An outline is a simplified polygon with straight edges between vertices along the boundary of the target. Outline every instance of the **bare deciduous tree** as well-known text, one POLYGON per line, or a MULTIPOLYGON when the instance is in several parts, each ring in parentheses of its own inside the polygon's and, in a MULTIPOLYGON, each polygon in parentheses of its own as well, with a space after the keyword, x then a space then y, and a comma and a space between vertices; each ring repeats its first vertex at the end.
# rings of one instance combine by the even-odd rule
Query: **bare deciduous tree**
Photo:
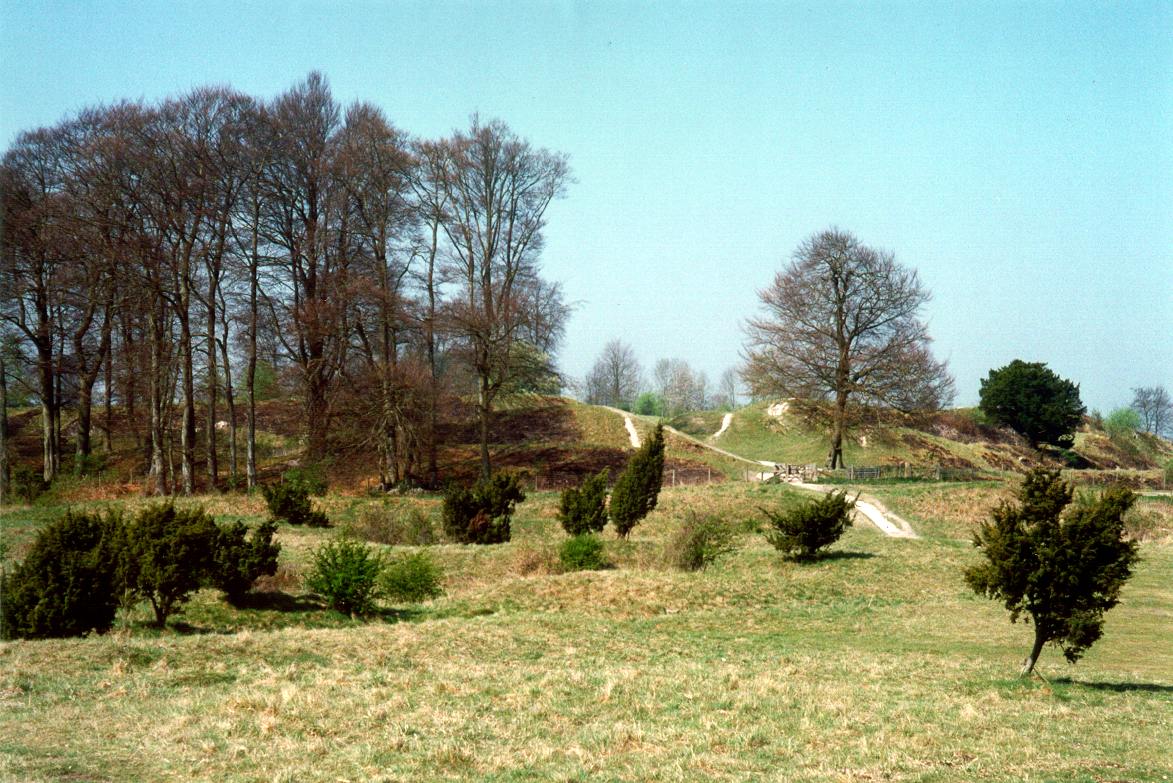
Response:
POLYGON ((929 350, 930 337, 918 314, 929 298, 915 271, 900 266, 891 253, 868 248, 849 232, 833 229, 815 234, 800 245, 789 265, 777 274, 771 286, 758 293, 766 314, 748 322, 745 379, 755 394, 771 394, 832 402, 832 434, 828 465, 833 468, 842 465, 842 443, 848 419, 849 403, 888 406, 901 410, 936 409, 950 402, 955 392, 945 364, 934 360, 929 350))
POLYGON ((1140 415, 1144 429, 1149 432, 1158 435, 1163 435, 1173 429, 1173 402, 1169 394, 1163 386, 1133 388, 1134 397, 1130 407, 1140 415))
POLYGON ((731 410, 738 408, 739 394, 739 374, 736 368, 726 368, 720 377, 718 384, 718 395, 722 398, 722 402, 731 410))
POLYGON ((303 82, 279 97, 267 114, 272 154, 264 170, 265 232, 275 258, 262 288, 266 307, 281 327, 276 334, 284 351, 300 370, 304 399, 308 457, 312 462, 326 456, 330 417, 330 391, 346 352, 345 304, 352 239, 335 163, 341 112, 324 77, 315 71, 303 82))
POLYGON ((460 288, 450 307, 451 322, 461 339, 477 384, 477 408, 480 430, 481 475, 490 478, 489 427, 496 397, 510 379, 515 340, 526 319, 524 286, 535 277, 547 207, 553 199, 562 195, 570 175, 566 156, 533 147, 498 120, 484 125, 475 116, 468 131, 453 135, 444 184, 449 204, 443 227, 452 248, 453 276, 460 288))
POLYGON ((702 410, 707 406, 709 392, 707 375, 702 371, 694 371, 684 359, 660 359, 654 367, 653 374, 656 388, 663 402, 665 416, 671 417, 690 410, 702 410))
POLYGON ((607 342, 586 379, 586 402, 593 404, 603 404, 630 410, 639 394, 642 383, 642 369, 633 349, 621 340, 616 339, 607 342))

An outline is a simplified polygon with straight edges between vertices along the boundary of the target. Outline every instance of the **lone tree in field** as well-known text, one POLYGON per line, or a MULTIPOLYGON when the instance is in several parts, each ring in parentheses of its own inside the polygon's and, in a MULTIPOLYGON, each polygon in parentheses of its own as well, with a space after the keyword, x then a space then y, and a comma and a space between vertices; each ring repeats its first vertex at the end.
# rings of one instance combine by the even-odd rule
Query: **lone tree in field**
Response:
POLYGON ((1035 629, 1034 642, 1020 674, 1030 675, 1046 642, 1058 644, 1068 661, 1075 662, 1102 634, 1104 612, 1117 604, 1121 588, 1131 574, 1137 555, 1137 544, 1125 539, 1123 517, 1135 500, 1133 492, 1121 487, 1109 488, 1098 500, 1077 502, 1064 516, 1064 509, 1072 502, 1072 488, 1060 479, 1059 472, 1039 468, 1028 473, 1019 494, 1019 504, 1003 503, 975 533, 974 545, 983 550, 984 561, 965 570, 965 580, 977 594, 1002 601, 1014 623, 1025 612, 1035 629))
POLYGON ((653 434, 633 456, 624 471, 617 480, 612 490, 609 513, 617 534, 622 538, 626 538, 634 526, 656 507, 661 487, 664 461, 663 426, 658 424, 653 434))
POLYGON ((988 377, 981 381, 979 407, 993 424, 1009 426, 1028 440, 1033 449, 1041 443, 1056 445, 1070 445, 1074 440, 1074 432, 1081 422, 1085 407, 1080 400, 1078 385, 1060 377, 1042 363, 1029 363, 1016 359, 1006 366, 989 372, 988 377))
POLYGON ((850 402, 891 407, 903 411, 939 408, 953 400, 955 385, 944 364, 931 357, 927 328, 917 315, 930 297, 914 271, 898 264, 891 253, 867 247, 849 232, 833 229, 815 234, 798 247, 790 264, 776 275, 773 284, 758 293, 766 314, 748 322, 745 378, 754 396, 776 395, 832 402, 832 439, 828 462, 831 469, 842 465, 842 442, 848 422, 850 402))

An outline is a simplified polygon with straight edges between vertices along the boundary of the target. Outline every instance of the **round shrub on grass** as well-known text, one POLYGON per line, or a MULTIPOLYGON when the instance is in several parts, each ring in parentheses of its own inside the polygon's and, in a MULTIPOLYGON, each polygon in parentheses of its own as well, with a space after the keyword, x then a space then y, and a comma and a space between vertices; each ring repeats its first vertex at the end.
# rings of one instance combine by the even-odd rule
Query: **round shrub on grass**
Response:
POLYGON ((399 556, 387 564, 383 572, 380 585, 383 596, 392 602, 403 603, 417 603, 438 597, 443 593, 442 585, 443 573, 441 568, 427 552, 418 552, 399 556))
POLYGON ((312 567, 306 582, 308 588, 326 599, 330 606, 338 611, 353 615, 370 614, 375 608, 375 603, 381 592, 380 580, 385 564, 382 555, 364 543, 347 538, 343 538, 326 542, 311 553, 312 567))
POLYGON ((567 488, 562 492, 560 500, 559 518, 563 528, 571 537, 593 532, 601 532, 607 523, 606 502, 609 469, 604 468, 601 472, 588 478, 577 488, 567 488))
POLYGON ((797 508, 779 513, 762 509, 767 518, 766 538, 774 547, 786 555, 799 560, 815 559, 818 550, 837 541, 852 523, 851 517, 856 501, 848 501, 846 491, 828 493, 823 498, 809 502, 797 508))
POLYGON ((122 519, 115 511, 106 515, 68 512, 62 518, 49 524, 39 532, 25 559, 11 573, 0 576, 0 634, 5 638, 44 638, 79 636, 91 631, 102 633, 113 625, 119 601, 120 586, 115 565, 121 540, 122 519))
POLYGON ((260 575, 272 575, 276 573, 278 556, 281 546, 271 541, 276 529, 276 523, 270 520, 260 524, 253 532, 251 538, 246 538, 248 528, 239 521, 225 527, 221 527, 213 557, 210 579, 212 585, 220 589, 230 603, 238 603, 260 575))
POLYGON ((126 528, 121 560, 122 578, 126 587, 135 595, 150 602, 154 611, 156 626, 163 628, 168 617, 177 612, 193 593, 209 581, 212 577, 220 531, 213 518, 200 507, 178 509, 168 503, 145 507, 126 528))
POLYGON ((261 485, 261 491, 272 519, 285 521, 293 525, 305 525, 311 527, 329 527, 329 519, 324 513, 312 508, 310 497, 314 490, 323 486, 297 477, 291 479, 287 473, 278 484, 270 485, 261 485))
POLYGON ((605 559, 603 543, 597 536, 587 533, 567 539, 560 548, 559 557, 562 568, 566 571, 601 570, 610 568, 611 564, 605 559))
POLYGON ((511 539, 511 517, 516 504, 525 501, 525 496, 517 476, 509 473, 498 473, 487 481, 479 481, 470 489, 451 483, 445 491, 442 509, 444 532, 452 540, 459 543, 486 544, 505 543, 511 539))
POLYGON ((722 555, 735 550, 735 532, 718 517, 710 515, 701 515, 688 510, 680 527, 667 542, 665 549, 665 558, 670 565, 685 571, 693 571, 704 570, 722 555))

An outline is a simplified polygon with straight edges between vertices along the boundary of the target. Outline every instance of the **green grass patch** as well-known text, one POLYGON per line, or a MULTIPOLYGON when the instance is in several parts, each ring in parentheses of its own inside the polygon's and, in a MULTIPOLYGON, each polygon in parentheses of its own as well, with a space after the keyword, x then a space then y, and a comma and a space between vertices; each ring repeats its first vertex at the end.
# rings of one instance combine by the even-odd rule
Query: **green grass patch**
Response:
MULTIPOLYGON (((868 488, 926 536, 920 540, 889 539, 863 523, 849 529, 827 558, 806 564, 785 561, 754 531, 760 508, 798 504, 807 496, 788 487, 735 484, 664 490, 660 505, 624 542, 602 534, 610 570, 561 573, 556 492, 535 492, 518 508, 508 545, 427 547, 445 574, 445 595, 411 608, 385 606, 365 623, 330 611, 305 593, 299 581, 310 551, 339 531, 279 528, 284 574, 254 603, 235 609, 203 590, 164 633, 148 628, 141 608, 104 637, 0 644, 0 778, 7 780, 260 780, 955 781, 1159 781, 1171 774, 1166 744, 1173 713, 1173 544, 1146 542, 1138 572, 1108 617, 1104 637, 1076 667, 1047 649, 1039 665, 1048 682, 1015 678, 1030 641, 1030 628, 1011 624, 999 605, 972 595, 959 575, 978 556, 962 534, 982 505, 997 501, 1000 485, 970 484, 868 488), (664 549, 688 512, 715 515, 733 531, 734 548, 703 571, 683 572, 664 564, 664 549)), ((28 535, 47 519, 39 510, 0 515, 3 534, 28 535)), ((322 503, 357 516, 366 501, 330 495, 322 503)))

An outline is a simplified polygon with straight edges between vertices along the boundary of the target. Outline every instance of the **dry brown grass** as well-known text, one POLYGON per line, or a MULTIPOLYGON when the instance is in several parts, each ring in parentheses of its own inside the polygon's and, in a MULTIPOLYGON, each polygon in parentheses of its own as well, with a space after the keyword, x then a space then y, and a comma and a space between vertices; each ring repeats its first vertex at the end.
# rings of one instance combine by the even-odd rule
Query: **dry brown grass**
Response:
MULTIPOLYGON (((395 609, 365 624, 311 607, 235 614, 207 590, 197 596, 182 618, 192 633, 154 632, 135 621, 102 638, 0 644, 0 778, 5 780, 220 781, 614 780, 621 781, 1159 781, 1170 773, 1165 739, 1173 719, 1173 587, 1167 579, 1173 556, 1168 543, 1144 544, 1141 567, 1108 619, 1105 636, 1076 668, 1048 649, 1041 665, 1051 684, 1014 679, 1030 630, 1010 623, 998 604, 973 597, 958 575, 975 553, 955 536, 1005 489, 999 486, 899 487, 881 497, 912 502, 935 534, 920 540, 887 539, 868 526, 856 525, 835 548, 839 556, 804 565, 783 561, 746 523, 758 506, 795 502, 792 489, 731 484, 664 491, 660 505, 624 542, 603 534, 613 570, 558 574, 551 563, 564 536, 554 517, 557 495, 539 492, 519 508, 510 544, 485 547, 439 546, 429 549, 446 572, 447 596, 409 611, 395 609), (719 514, 738 534, 738 549, 702 573, 685 573, 663 566, 663 548, 687 511, 719 514)), ((271 587, 291 595, 305 552, 338 532, 281 527, 283 567, 271 587)), ((357 514, 365 500, 331 501, 340 515, 357 514)))

